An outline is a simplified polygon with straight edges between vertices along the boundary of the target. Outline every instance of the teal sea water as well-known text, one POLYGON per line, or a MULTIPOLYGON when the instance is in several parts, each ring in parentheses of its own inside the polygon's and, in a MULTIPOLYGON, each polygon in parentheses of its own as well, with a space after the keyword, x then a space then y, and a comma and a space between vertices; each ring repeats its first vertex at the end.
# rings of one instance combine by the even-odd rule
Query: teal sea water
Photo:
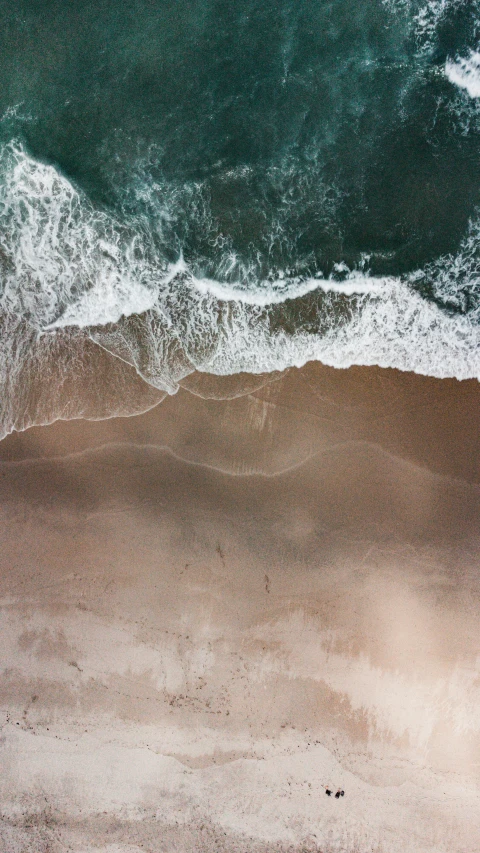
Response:
POLYGON ((480 0, 242 0, 236 3, 213 0, 79 0, 21 0, 2 4, 0 37, 0 271, 2 431, 27 423, 25 387, 45 401, 43 419, 66 414, 55 410, 57 389, 72 368, 69 346, 75 347, 75 371, 80 372, 78 341, 87 339, 133 365, 147 384, 174 393, 179 380, 194 369, 221 374, 275 370, 317 359, 331 365, 376 364, 442 377, 480 377, 480 0))

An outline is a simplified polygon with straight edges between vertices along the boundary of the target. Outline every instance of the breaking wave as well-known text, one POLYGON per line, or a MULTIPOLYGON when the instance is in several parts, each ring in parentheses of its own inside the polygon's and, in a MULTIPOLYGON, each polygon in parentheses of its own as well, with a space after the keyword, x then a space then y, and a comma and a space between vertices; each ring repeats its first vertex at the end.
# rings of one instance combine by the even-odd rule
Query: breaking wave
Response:
POLYGON ((276 277, 254 283, 216 280, 200 275, 194 260, 169 259, 143 221, 99 210, 53 166, 33 159, 18 143, 4 147, 0 157, 0 250, 2 333, 1 360, 2 433, 57 417, 106 416, 152 405, 164 392, 175 393, 182 378, 196 370, 222 375, 245 371, 257 373, 280 370, 315 359, 339 368, 357 364, 392 367, 437 377, 480 378, 480 227, 473 222, 459 252, 404 278, 370 276, 366 270, 351 270, 339 263, 329 276, 291 277, 280 271, 276 277), (111 356, 117 365, 128 363, 146 386, 142 403, 132 404, 135 381, 130 374, 126 380, 111 364, 111 356), (101 361, 101 352, 109 358, 110 394, 100 391, 105 376, 93 376, 101 361), (80 396, 88 385, 89 405, 80 396), (100 352, 97 368, 93 352, 100 352), (432 298, 421 295, 428 288, 432 298))
POLYGON ((468 95, 472 98, 480 98, 480 52, 472 50, 466 58, 459 58, 455 61, 447 60, 445 67, 445 73, 449 80, 454 84, 467 91, 468 95))

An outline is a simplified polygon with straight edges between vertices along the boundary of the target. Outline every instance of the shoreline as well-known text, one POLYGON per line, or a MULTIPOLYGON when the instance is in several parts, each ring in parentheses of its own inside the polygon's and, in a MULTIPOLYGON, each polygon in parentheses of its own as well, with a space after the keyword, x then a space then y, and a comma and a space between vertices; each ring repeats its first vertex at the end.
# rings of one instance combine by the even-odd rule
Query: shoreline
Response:
POLYGON ((312 364, 260 385, 248 376, 219 381, 196 373, 185 388, 142 415, 103 421, 62 421, 10 435, 0 443, 0 480, 3 539, 0 580, 3 676, 0 694, 4 772, 0 787, 3 816, 0 850, 38 853, 46 844, 55 853, 67 842, 74 852, 135 853, 140 850, 275 853, 300 850, 351 853, 455 853, 480 845, 480 743, 478 675, 480 473, 478 469, 480 392, 478 383, 435 380, 374 368, 340 371, 312 364), (323 785, 346 790, 341 801, 326 797, 323 785))

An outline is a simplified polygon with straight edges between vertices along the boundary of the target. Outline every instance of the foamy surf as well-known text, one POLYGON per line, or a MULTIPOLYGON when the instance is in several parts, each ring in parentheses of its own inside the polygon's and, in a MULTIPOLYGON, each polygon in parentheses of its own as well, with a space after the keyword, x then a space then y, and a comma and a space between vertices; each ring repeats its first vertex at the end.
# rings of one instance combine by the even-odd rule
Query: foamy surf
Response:
POLYGON ((476 51, 472 51, 466 58, 459 58, 454 61, 448 59, 445 65, 445 73, 447 77, 453 84, 466 91, 471 98, 480 98, 480 52, 476 51))
POLYGON ((379 365, 441 378, 453 377, 459 379, 480 378, 480 329, 465 316, 452 319, 399 281, 384 280, 382 291, 374 296, 363 296, 356 305, 350 322, 334 324, 334 305, 329 306, 331 313, 331 327, 322 335, 312 335, 303 331, 290 335, 284 332, 272 333, 268 317, 253 317, 238 307, 229 315, 229 332, 212 358, 197 362, 198 369, 222 375, 242 371, 256 373, 283 369, 293 366, 300 367, 309 361, 318 361, 337 368, 345 368, 355 365, 379 365))
MULTIPOLYGON (((440 259, 435 267, 404 278, 372 276, 339 263, 329 279, 319 275, 302 280, 279 271, 276 277, 256 284, 223 282, 199 275, 194 259, 170 261, 160 253, 152 236, 131 222, 98 209, 53 166, 35 160, 18 144, 5 147, 0 158, 2 180, 0 193, 1 307, 5 320, 2 340, 1 373, 4 432, 16 425, 15 399, 23 399, 19 387, 28 387, 30 372, 35 364, 36 386, 45 359, 45 395, 56 393, 49 384, 51 358, 59 359, 62 349, 54 345, 55 336, 67 333, 90 339, 116 357, 134 366, 138 374, 154 388, 174 394, 180 380, 195 369, 225 375, 241 372, 263 373, 302 365, 313 359, 342 369, 351 365, 380 365, 437 377, 480 378, 480 330, 476 311, 451 313, 416 292, 418 280, 427 275, 439 301, 460 307, 466 291, 475 294, 479 280, 475 259, 479 238, 474 227, 456 256, 440 259), (283 306, 292 308, 299 319, 287 332, 280 319, 283 306), (303 312, 310 314, 309 326, 302 325, 303 312)), ((67 357, 61 379, 62 384, 72 367, 67 357)))
POLYGON ((273 281, 269 280, 262 281, 253 290, 248 290, 240 284, 229 284, 209 279, 192 277, 192 282, 195 288, 203 295, 209 294, 220 301, 241 303, 247 305, 268 306, 281 304, 288 300, 299 299, 315 291, 326 293, 342 294, 346 296, 379 293, 382 288, 382 279, 364 275, 358 271, 348 272, 347 278, 343 281, 336 281, 332 278, 326 279, 320 276, 304 280, 286 279, 282 276, 273 281))

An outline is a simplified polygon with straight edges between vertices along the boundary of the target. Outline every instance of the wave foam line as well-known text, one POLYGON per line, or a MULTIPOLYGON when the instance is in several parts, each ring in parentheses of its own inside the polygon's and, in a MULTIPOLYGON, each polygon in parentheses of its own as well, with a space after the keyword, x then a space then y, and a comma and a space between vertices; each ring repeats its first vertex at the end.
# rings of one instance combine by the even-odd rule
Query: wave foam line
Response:
POLYGON ((358 272, 351 272, 345 281, 339 282, 331 279, 317 278, 310 278, 302 281, 294 279, 279 278, 275 281, 265 280, 252 291, 248 291, 239 284, 229 284, 210 279, 192 277, 192 285, 203 295, 210 295, 219 301, 232 302, 267 307, 272 305, 281 304, 288 300, 298 299, 318 290, 328 293, 341 294, 348 296, 379 293, 382 289, 384 279, 366 276, 358 272))
MULTIPOLYGON (((97 209, 52 166, 35 161, 19 145, 8 145, 0 154, 0 309, 6 320, 0 340, 0 419, 9 429, 18 422, 30 385, 34 396, 44 395, 49 418, 54 417, 55 388, 49 386, 47 360, 55 361, 56 385, 82 372, 82 359, 69 358, 56 343, 70 340, 69 326, 86 330, 82 334, 135 368, 142 379, 159 390, 175 393, 181 379, 196 369, 222 375, 271 372, 317 360, 340 369, 354 365, 379 365, 441 378, 480 378, 480 324, 474 314, 448 313, 420 296, 409 283, 393 278, 375 278, 359 272, 347 274, 342 282, 314 277, 304 281, 287 277, 257 285, 253 290, 195 275, 195 261, 168 264, 143 222, 143 229, 97 209), (298 326, 288 333, 281 328, 282 310, 274 307, 291 300, 300 300, 290 317, 302 317, 302 296, 318 291, 316 318, 313 303, 309 305, 309 330, 298 326)), ((456 305, 465 291, 471 296, 480 281, 476 259, 480 238, 480 230, 473 229, 457 256, 439 260, 435 276, 435 296, 456 305)), ((124 394, 121 381, 111 393, 124 394)))
POLYGON ((347 368, 353 365, 375 365, 409 371, 438 378, 480 379, 480 327, 463 315, 449 316, 395 279, 384 279, 382 292, 374 296, 366 295, 351 320, 341 325, 333 323, 324 335, 299 331, 291 335, 284 332, 273 333, 267 317, 248 317, 248 311, 237 306, 229 317, 228 334, 223 336, 222 344, 210 359, 195 365, 198 369, 223 375, 237 372, 258 373, 285 369, 292 366, 300 367, 309 361, 318 361, 336 368, 347 368))

